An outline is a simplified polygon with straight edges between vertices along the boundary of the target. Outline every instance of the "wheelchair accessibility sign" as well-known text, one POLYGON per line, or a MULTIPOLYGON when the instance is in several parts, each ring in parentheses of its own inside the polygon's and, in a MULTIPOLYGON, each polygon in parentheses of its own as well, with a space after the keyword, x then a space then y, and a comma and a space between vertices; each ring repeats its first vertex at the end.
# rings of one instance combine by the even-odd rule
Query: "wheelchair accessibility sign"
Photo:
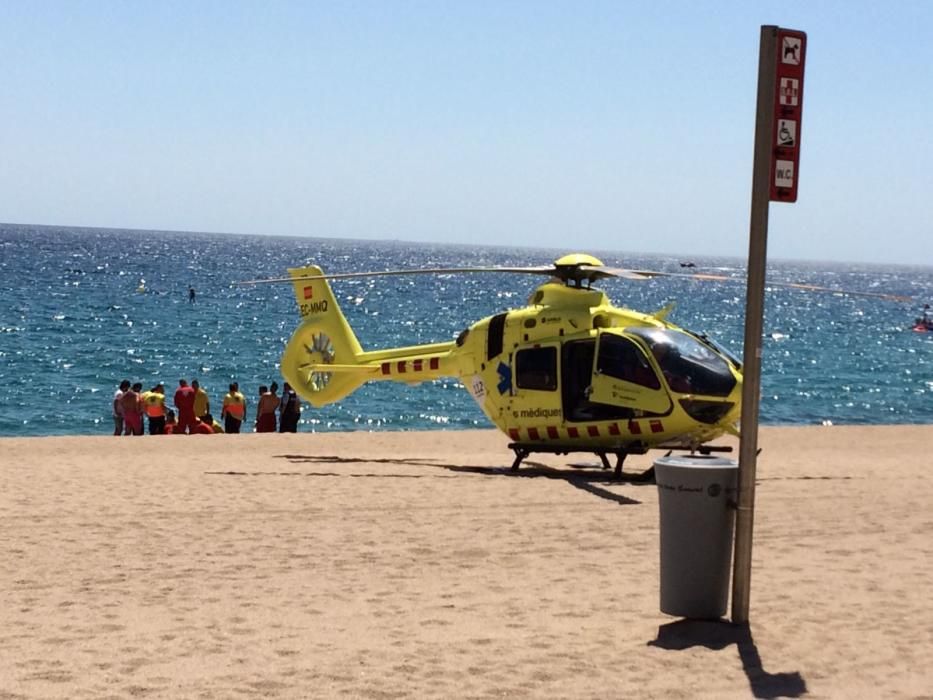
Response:
POLYGON ((791 147, 796 146, 796 134, 797 126, 795 120, 778 119, 778 125, 776 146, 791 147))

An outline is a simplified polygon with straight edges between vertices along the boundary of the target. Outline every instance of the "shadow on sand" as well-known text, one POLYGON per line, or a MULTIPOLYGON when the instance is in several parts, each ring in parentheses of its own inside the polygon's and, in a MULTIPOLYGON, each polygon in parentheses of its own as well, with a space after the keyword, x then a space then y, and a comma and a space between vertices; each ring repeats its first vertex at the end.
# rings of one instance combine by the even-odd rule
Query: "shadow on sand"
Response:
POLYGON ((762 661, 748 625, 737 625, 724 621, 681 620, 659 626, 657 638, 647 644, 675 652, 699 646, 718 651, 735 643, 752 692, 756 698, 800 697, 808 692, 806 682, 798 672, 780 673, 769 673, 762 667, 762 661))
MULTIPOLYGON (((383 458, 282 454, 273 457, 286 460, 292 464, 391 464, 430 467, 455 473, 474 474, 512 478, 543 478, 563 481, 576 488, 619 505, 638 505, 642 502, 612 491, 605 486, 626 483, 630 485, 654 485, 653 480, 639 480, 638 475, 620 482, 611 471, 572 471, 557 469, 532 461, 526 461, 520 470, 513 472, 509 466, 492 467, 488 466, 454 465, 421 458, 383 458)), ((333 472, 256 472, 212 471, 206 473, 212 475, 243 476, 341 476, 351 478, 446 478, 436 474, 394 474, 378 473, 356 474, 340 474, 333 472)))

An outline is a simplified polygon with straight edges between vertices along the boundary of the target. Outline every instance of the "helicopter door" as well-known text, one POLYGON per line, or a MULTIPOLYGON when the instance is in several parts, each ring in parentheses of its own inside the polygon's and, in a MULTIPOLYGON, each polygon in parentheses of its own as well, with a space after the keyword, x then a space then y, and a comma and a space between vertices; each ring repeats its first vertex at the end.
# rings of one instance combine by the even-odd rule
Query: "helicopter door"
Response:
POLYGON ((600 332, 591 381, 589 400, 596 403, 626 407, 656 414, 667 414, 671 409, 673 404, 642 349, 632 339, 609 332, 600 332))

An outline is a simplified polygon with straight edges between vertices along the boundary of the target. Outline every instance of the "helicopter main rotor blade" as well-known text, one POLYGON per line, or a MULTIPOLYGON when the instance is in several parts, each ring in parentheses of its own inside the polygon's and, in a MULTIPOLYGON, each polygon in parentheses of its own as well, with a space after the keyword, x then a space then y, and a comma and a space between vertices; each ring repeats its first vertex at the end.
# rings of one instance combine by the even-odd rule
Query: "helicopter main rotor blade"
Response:
MULTIPOLYGON (((520 267, 458 267, 339 273, 325 273, 318 275, 258 279, 232 283, 236 285, 252 285, 328 279, 345 279, 371 277, 478 273, 508 273, 545 275, 563 280, 585 280, 591 281, 613 277, 634 280, 642 280, 658 277, 669 277, 705 281, 745 283, 746 277, 700 272, 692 273, 644 270, 584 264, 551 265, 520 267)), ((765 281, 767 286, 797 289, 808 291, 840 294, 897 301, 910 301, 911 297, 901 295, 834 288, 802 283, 765 281)))
MULTIPOLYGON (((803 283, 780 282, 765 280, 765 286, 790 288, 816 292, 831 293, 872 298, 876 298, 894 301, 910 301, 911 297, 886 293, 859 291, 835 288, 803 283)), ((671 277, 704 281, 718 281, 742 283, 747 283, 746 277, 733 277, 719 274, 701 273, 681 273, 661 271, 641 270, 631 270, 633 272, 646 278, 651 277, 671 277)))
POLYGON ((555 267, 550 265, 534 267, 482 267, 410 269, 383 271, 340 273, 326 273, 319 275, 273 278, 251 280, 233 283, 239 285, 243 285, 329 279, 343 279, 369 277, 422 275, 435 274, 490 273, 515 273, 549 275, 557 274, 555 267))
POLYGON ((589 276, 595 279, 600 278, 614 277, 635 280, 642 280, 650 278, 654 275, 641 271, 625 268, 602 266, 580 266, 582 271, 595 273, 589 276))

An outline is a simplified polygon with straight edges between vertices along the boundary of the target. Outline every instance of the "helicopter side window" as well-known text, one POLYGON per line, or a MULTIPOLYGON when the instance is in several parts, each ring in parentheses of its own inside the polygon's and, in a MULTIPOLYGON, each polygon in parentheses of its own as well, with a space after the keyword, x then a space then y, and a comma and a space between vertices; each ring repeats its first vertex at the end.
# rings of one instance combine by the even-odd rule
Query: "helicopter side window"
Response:
POLYGON ((660 381, 644 355, 639 351, 634 344, 626 339, 607 334, 602 336, 597 362, 597 372, 605 374, 614 378, 656 390, 661 388, 660 381))
POLYGON ((503 313, 495 316, 489 321, 487 336, 487 360, 490 360, 500 355, 503 350, 503 342, 505 325, 507 313, 503 313))
POLYGON ((516 355, 515 365, 516 369, 516 386, 520 389, 542 390, 553 391, 557 389, 557 347, 542 347, 520 350, 516 355))

